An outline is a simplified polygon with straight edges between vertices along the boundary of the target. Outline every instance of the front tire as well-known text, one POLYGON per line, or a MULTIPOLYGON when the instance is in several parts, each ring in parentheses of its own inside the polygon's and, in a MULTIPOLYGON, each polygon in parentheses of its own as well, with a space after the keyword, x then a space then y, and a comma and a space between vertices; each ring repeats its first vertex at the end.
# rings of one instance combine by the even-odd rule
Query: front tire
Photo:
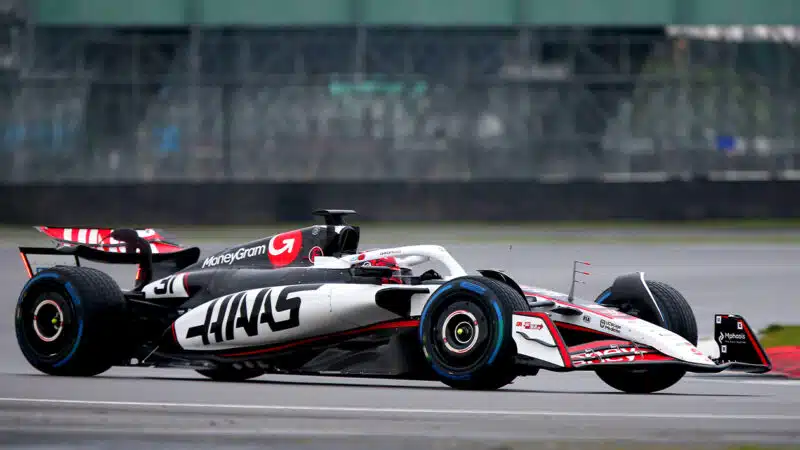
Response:
POLYGON ((28 362, 36 369, 46 374, 58 376, 94 376, 111 368, 119 359, 117 355, 120 348, 125 348, 126 304, 123 294, 117 283, 107 274, 92 268, 68 266, 57 266, 42 271, 30 279, 23 288, 18 301, 15 317, 15 326, 18 345, 28 362))
POLYGON ((518 374, 514 362, 516 354, 516 345, 511 334, 512 315, 514 311, 528 311, 529 307, 525 299, 511 287, 499 281, 483 277, 460 277, 445 283, 431 295, 420 317, 420 336, 424 355, 441 381, 452 388, 468 390, 496 390, 512 382, 518 374))
MULTIPOLYGON (((657 281, 646 281, 646 285, 652 294, 663 316, 663 325, 658 317, 651 317, 645 314, 641 316, 635 306, 635 299, 623 300, 615 304, 604 303, 604 305, 619 307, 621 311, 663 327, 683 337, 696 346, 698 341, 697 323, 692 308, 680 292, 668 284, 657 281)), ((686 370, 681 367, 669 365, 659 367, 643 368, 603 368, 596 371, 599 378, 611 387, 626 393, 635 393, 639 394, 652 393, 664 390, 674 385, 685 376, 686 370)))

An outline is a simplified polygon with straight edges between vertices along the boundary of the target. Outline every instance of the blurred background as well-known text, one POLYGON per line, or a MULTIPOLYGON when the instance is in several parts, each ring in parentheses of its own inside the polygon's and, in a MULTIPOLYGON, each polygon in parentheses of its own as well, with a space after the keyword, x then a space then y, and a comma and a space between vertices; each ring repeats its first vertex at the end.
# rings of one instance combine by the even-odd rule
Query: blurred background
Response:
POLYGON ((292 0, 0 0, 0 138, 0 223, 73 222, 247 223, 307 219, 310 210, 319 207, 355 208, 369 220, 514 220, 636 218, 660 220, 799 217, 800 149, 797 138, 800 113, 800 8, 795 0, 292 0))

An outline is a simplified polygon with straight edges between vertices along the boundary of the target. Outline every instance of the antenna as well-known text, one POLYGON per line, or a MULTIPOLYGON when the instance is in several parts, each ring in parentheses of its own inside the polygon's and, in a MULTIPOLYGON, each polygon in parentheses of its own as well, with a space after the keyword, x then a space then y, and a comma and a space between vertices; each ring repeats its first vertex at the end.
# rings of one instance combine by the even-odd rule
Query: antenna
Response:
POLYGON ((574 303, 574 294, 575 284, 578 283, 584 284, 584 282, 576 279, 576 274, 580 274, 589 276, 590 274, 589 272, 581 271, 577 270, 578 263, 579 264, 587 266, 591 265, 590 263, 582 261, 577 261, 577 260, 573 262, 573 266, 572 281, 568 297, 568 301, 571 303, 574 303))

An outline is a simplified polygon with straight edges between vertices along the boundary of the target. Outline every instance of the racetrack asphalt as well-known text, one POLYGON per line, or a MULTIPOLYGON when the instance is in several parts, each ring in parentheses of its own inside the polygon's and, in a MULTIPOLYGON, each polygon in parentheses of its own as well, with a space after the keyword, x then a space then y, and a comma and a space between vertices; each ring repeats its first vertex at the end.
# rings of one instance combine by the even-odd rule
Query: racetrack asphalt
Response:
MULTIPOLYGON (((558 374, 543 372, 535 377, 522 378, 498 392, 458 392, 438 383, 316 377, 265 376, 245 383, 214 383, 190 371, 118 368, 92 379, 60 378, 41 375, 29 366, 17 348, 12 318, 15 299, 26 277, 14 248, 0 248, 0 284, 6 293, 6 319, 0 322, 0 445, 6 448, 81 448, 272 448, 313 449, 534 448, 530 443, 547 443, 548 448, 596 448, 598 441, 633 442, 630 448, 640 448, 642 442, 679 444, 687 448, 705 448, 737 442, 800 444, 800 383, 766 376, 691 375, 663 393, 648 395, 619 394, 590 373, 558 374), (567 442, 569 447, 556 447, 554 442, 567 442)), ((643 269, 650 278, 668 282, 685 294, 695 310, 701 336, 712 333, 714 312, 741 313, 756 330, 774 322, 798 322, 800 308, 796 291, 800 246, 756 244, 746 245, 681 245, 521 244, 517 245, 472 243, 447 246, 467 269, 500 268, 524 283, 560 290, 568 290, 573 259, 590 261, 590 275, 576 293, 590 300, 619 274, 643 269)), ((123 287, 130 286, 133 274, 114 269, 123 287)), ((371 239, 366 229, 362 247, 379 246, 382 239, 371 239)), ((203 250, 219 248, 224 244, 203 245, 203 250)))

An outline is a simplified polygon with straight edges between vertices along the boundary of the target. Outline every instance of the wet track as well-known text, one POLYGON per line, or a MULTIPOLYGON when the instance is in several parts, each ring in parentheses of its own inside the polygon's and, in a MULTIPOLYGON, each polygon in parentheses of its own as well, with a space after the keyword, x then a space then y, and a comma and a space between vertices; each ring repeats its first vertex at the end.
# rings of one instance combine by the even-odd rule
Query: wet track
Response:
MULTIPOLYGON (((16 252, 8 248, 0 250, 0 284, 6 292, 6 318, 0 325, 0 444, 48 442, 47 448, 107 448, 76 439, 114 439, 116 448, 151 447, 143 441, 149 436, 162 447, 173 440, 184 448, 220 448, 214 439, 225 439, 225 448, 251 448, 237 438, 271 437, 258 442, 272 444, 272 448, 345 449, 444 448, 452 438, 476 440, 458 447, 472 449, 487 441, 589 441, 610 439, 705 443, 740 442, 800 443, 800 384, 770 377, 690 376, 660 395, 620 395, 590 373, 560 375, 546 372, 536 377, 522 378, 498 392, 458 392, 436 383, 306 377, 266 376, 247 383, 214 383, 185 370, 115 369, 92 379, 53 378, 35 373, 16 348, 12 317, 16 295, 26 278, 16 252), (311 440, 302 437, 325 437, 311 440)), ((800 316, 800 303, 795 288, 800 272, 800 248, 787 245, 544 245, 464 244, 447 246, 467 268, 505 268, 520 281, 561 290, 568 289, 573 258, 592 261, 591 275, 577 292, 591 298, 620 273, 644 269, 651 278, 669 282, 689 297, 698 318, 701 336, 710 334, 714 312, 742 313, 754 328, 800 316)), ((115 272, 126 287, 133 273, 115 272)))

